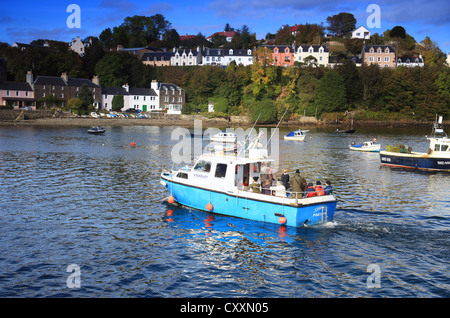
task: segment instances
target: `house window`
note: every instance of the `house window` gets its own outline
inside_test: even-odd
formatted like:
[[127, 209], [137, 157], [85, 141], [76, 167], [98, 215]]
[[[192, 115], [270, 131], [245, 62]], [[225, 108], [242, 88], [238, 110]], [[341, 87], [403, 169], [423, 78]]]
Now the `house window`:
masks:
[[275, 55], [276, 54], [278, 53], [278, 49], [276, 47], [274, 50]]
[[381, 62], [381, 57], [377, 57], [377, 62]]
[[19, 91], [16, 91], [16, 96], [19, 96]]
[[10, 96], [10, 91], [8, 90], [7, 89], [6, 96]]
[[373, 48], [372, 50], [371, 48], [370, 53], [373, 54], [374, 52]]
[[372, 56], [369, 57], [369, 62], [374, 62], [374, 57]]
[[387, 48], [386, 47], [385, 53], [389, 53], [389, 49]]
[[384, 62], [390, 62], [390, 57], [385, 57], [384, 60]]

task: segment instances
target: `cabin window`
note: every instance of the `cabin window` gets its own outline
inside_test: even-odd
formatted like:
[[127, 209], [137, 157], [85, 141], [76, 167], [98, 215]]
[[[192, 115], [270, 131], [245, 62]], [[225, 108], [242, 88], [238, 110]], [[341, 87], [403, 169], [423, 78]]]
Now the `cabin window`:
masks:
[[449, 147], [448, 145], [441, 145], [441, 151], [447, 151]]
[[436, 151], [440, 151], [440, 146], [441, 145], [437, 144], [436, 143], [434, 151], [435, 150]]
[[218, 163], [216, 168], [215, 175], [216, 178], [225, 178], [227, 168], [227, 164], [224, 164]]
[[178, 178], [188, 179], [188, 175], [187, 173], [179, 172], [177, 175]]
[[211, 163], [209, 161], [199, 160], [196, 165], [195, 164], [194, 170], [208, 172], [210, 172], [211, 167]]

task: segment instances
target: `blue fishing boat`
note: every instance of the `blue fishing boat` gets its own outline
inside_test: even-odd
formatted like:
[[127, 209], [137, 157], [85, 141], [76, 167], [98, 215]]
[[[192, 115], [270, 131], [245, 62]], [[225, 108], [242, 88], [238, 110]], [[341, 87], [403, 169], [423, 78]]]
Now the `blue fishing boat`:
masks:
[[308, 130], [294, 130], [296, 131], [291, 131], [289, 134], [284, 136], [285, 141], [286, 140], [303, 141], [304, 141], [305, 137], [306, 137], [306, 133], [310, 131]]
[[371, 141], [367, 141], [360, 144], [354, 144], [352, 141], [352, 144], [348, 147], [352, 150], [366, 152], [380, 152], [381, 145], [376, 142], [376, 139], [375, 139]]
[[442, 115], [433, 125], [433, 129], [432, 136], [427, 137], [430, 143], [427, 153], [413, 152], [411, 147], [408, 147], [404, 145], [392, 146], [386, 146], [384, 151], [380, 151], [380, 156], [381, 164], [385, 166], [423, 170], [440, 171], [450, 171], [450, 139], [444, 131], [442, 125]]
[[[303, 193], [298, 193], [287, 191], [279, 191], [278, 187], [270, 187], [262, 189], [257, 182], [268, 177], [272, 180], [271, 170], [274, 164], [274, 160], [267, 157], [267, 149], [251, 148], [243, 155], [223, 152], [199, 155], [192, 166], [185, 166], [179, 170], [163, 171], [160, 177], [161, 184], [166, 187], [169, 192], [168, 202], [179, 204], [197, 209], [230, 216], [297, 227], [329, 222], [333, 219], [337, 203], [336, 199], [333, 194], [308, 197], [303, 197]], [[259, 143], [252, 142], [253, 146]]]

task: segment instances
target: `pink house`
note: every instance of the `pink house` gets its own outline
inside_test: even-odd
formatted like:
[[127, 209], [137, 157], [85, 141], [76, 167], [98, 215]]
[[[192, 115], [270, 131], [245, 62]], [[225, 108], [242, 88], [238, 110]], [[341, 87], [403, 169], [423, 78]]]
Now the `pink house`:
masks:
[[1, 81], [0, 84], [0, 106], [11, 106], [15, 109], [19, 109], [27, 107], [31, 107], [32, 111], [36, 109], [36, 102], [34, 96], [34, 92], [31, 85], [27, 82]]

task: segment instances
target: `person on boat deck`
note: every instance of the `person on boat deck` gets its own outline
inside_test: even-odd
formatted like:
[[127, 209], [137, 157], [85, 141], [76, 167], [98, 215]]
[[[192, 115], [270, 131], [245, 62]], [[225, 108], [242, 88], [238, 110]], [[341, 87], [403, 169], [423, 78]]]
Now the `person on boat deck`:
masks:
[[286, 197], [286, 188], [285, 188], [280, 180], [278, 180], [276, 184], [276, 186], [270, 187], [270, 190], [273, 191], [275, 196]]
[[325, 195], [325, 192], [322, 186], [320, 181], [318, 181], [317, 180], [316, 185], [314, 188], [315, 191], [317, 196], [320, 196]]
[[332, 186], [331, 187], [331, 183], [328, 179], [325, 183], [326, 187], [324, 189], [325, 195], [328, 195], [333, 193]]
[[295, 198], [300, 198], [304, 195], [301, 194], [305, 191], [306, 185], [306, 181], [300, 174], [299, 169], [297, 169], [292, 180], [292, 197]]
[[286, 169], [283, 169], [282, 172], [281, 178], [281, 182], [285, 188], [286, 190], [290, 188], [290, 178], [289, 174], [288, 174]]
[[264, 166], [262, 167], [261, 176], [261, 181], [262, 193], [265, 194], [271, 194], [270, 188], [272, 184], [272, 176], [268, 170], [268, 167]]
[[250, 184], [249, 189], [255, 193], [261, 193], [261, 186], [257, 181], [258, 177], [256, 177], [252, 179], [252, 183]]
[[312, 183], [308, 183], [307, 186], [307, 188], [305, 192], [305, 198], [312, 197], [316, 196], [316, 192], [315, 191]]

